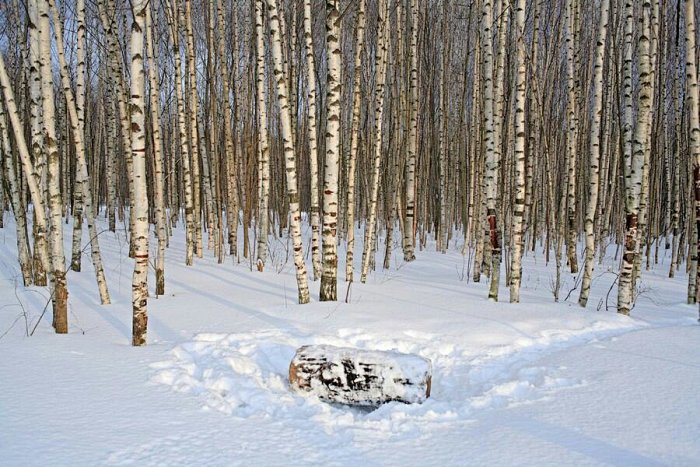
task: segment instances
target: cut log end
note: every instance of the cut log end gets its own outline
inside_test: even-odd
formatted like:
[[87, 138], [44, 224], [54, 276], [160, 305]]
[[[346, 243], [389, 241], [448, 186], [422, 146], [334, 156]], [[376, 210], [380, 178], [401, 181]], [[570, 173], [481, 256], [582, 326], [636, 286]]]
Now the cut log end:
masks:
[[393, 401], [408, 403], [421, 403], [429, 397], [431, 392], [432, 368], [430, 360], [419, 356], [390, 351], [372, 351], [323, 345], [316, 346], [304, 346], [298, 349], [289, 367], [289, 380], [292, 388], [299, 393], [314, 395], [325, 401], [351, 405], [368, 406], [376, 406]]

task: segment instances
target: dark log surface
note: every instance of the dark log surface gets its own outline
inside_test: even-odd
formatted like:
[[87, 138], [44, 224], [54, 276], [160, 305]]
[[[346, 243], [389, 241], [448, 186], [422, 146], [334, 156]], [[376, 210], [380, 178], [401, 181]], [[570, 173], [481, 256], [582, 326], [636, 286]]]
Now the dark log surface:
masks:
[[298, 349], [290, 365], [289, 378], [292, 388], [298, 392], [313, 394], [324, 400], [339, 403], [366, 406], [375, 406], [392, 401], [398, 401], [406, 403], [420, 403], [430, 396], [432, 371], [430, 360], [419, 356], [390, 351], [372, 351], [323, 345], [305, 346]]

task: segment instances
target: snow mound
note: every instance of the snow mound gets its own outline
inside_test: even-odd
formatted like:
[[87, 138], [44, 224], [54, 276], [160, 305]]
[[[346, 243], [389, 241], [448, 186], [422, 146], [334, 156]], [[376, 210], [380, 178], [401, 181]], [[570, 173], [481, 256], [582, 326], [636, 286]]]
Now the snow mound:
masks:
[[[535, 337], [522, 337], [509, 346], [483, 349], [481, 353], [457, 341], [440, 340], [428, 333], [408, 331], [378, 335], [359, 329], [339, 329], [335, 335], [308, 335], [290, 331], [274, 330], [234, 334], [199, 334], [191, 341], [178, 346], [169, 352], [170, 359], [150, 365], [155, 371], [152, 382], [169, 386], [175, 391], [189, 394], [200, 398], [204, 410], [216, 410], [237, 417], [273, 417], [279, 419], [311, 419], [325, 426], [327, 431], [341, 427], [366, 428], [383, 432], [399, 432], [422, 423], [469, 417], [480, 411], [536, 401], [548, 397], [554, 392], [581, 385], [584, 381], [561, 378], [561, 368], [548, 367], [535, 364], [538, 359], [563, 349], [626, 333], [644, 325], [630, 320], [626, 324], [619, 322], [595, 322], [584, 328], [572, 330], [542, 331]], [[287, 380], [289, 364], [298, 348], [306, 344], [327, 345], [418, 354], [433, 361], [433, 380], [431, 397], [421, 405], [414, 406], [391, 402], [371, 411], [323, 403], [315, 397], [303, 397], [291, 391]]]
[[151, 381], [170, 386], [176, 391], [198, 395], [203, 398], [204, 408], [212, 409], [246, 418], [258, 414], [273, 414], [285, 408], [296, 405], [295, 398], [289, 393], [286, 375], [289, 362], [296, 348], [290, 340], [276, 332], [260, 332], [251, 334], [201, 334], [196, 336], [194, 341], [177, 346], [171, 353], [172, 359], [150, 365], [158, 371]]

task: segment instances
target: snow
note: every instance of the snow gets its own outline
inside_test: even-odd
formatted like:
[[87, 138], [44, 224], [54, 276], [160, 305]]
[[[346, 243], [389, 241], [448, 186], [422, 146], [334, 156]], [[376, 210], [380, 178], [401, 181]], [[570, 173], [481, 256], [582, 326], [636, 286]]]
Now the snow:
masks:
[[[373, 272], [367, 284], [339, 282], [339, 295], [351, 302], [318, 302], [318, 282], [311, 283], [312, 304], [297, 306], [293, 265], [284, 241], [271, 240], [271, 262], [261, 274], [248, 259], [219, 265], [209, 251], [191, 267], [184, 266], [183, 230], [177, 228], [166, 255], [166, 295], [149, 299], [149, 346], [132, 349], [130, 303], [132, 263], [123, 231], [100, 235], [113, 305], [100, 306], [88, 253], [83, 258], [83, 272], [69, 275], [69, 335], [52, 334], [49, 309], [32, 337], [24, 336], [37, 322], [47, 300], [46, 288], [21, 288], [12, 217], [5, 213], [5, 228], [0, 229], [0, 408], [0, 463], [4, 466], [51, 465], [700, 465], [700, 334], [696, 307], [684, 304], [687, 275], [667, 279], [668, 260], [661, 251], [659, 264], [643, 273], [640, 296], [630, 319], [605, 310], [606, 296], [615, 277], [612, 257], [596, 269], [588, 310], [579, 308], [575, 290], [566, 302], [553, 303], [550, 285], [555, 268], [545, 265], [541, 250], [525, 257], [521, 304], [507, 304], [508, 290], [503, 286], [498, 304], [486, 300], [488, 283], [467, 283], [460, 243], [442, 255], [429, 243], [414, 263], [402, 263], [398, 246], [390, 270]], [[432, 395], [421, 404], [387, 403], [374, 410], [331, 404], [291, 391], [287, 379], [289, 364], [297, 349], [306, 344], [419, 355], [432, 361]], [[576, 276], [563, 275], [562, 300], [575, 285]]]

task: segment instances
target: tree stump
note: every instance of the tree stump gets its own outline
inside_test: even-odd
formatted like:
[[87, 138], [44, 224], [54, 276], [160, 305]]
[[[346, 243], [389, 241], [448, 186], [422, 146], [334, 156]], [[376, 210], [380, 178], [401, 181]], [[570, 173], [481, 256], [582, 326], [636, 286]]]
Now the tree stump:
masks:
[[430, 360], [419, 356], [390, 351], [373, 351], [338, 347], [326, 345], [300, 347], [290, 364], [289, 378], [292, 388], [298, 392], [312, 394], [324, 400], [338, 403], [363, 406], [375, 406], [392, 401], [407, 403], [421, 403], [430, 396], [431, 387], [432, 367]]

